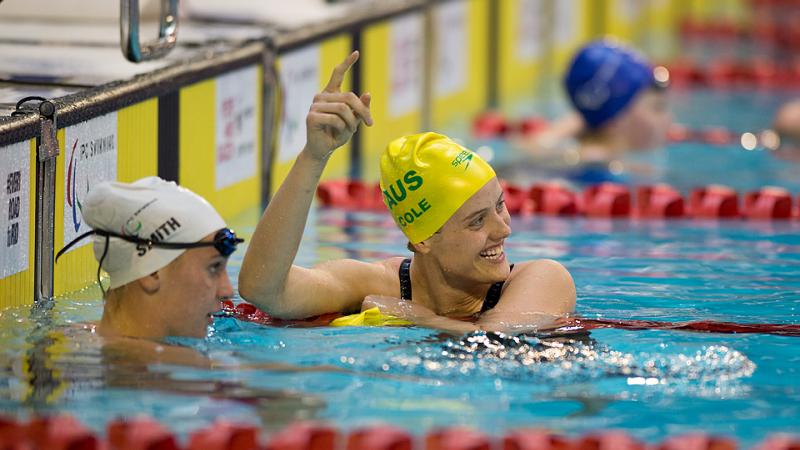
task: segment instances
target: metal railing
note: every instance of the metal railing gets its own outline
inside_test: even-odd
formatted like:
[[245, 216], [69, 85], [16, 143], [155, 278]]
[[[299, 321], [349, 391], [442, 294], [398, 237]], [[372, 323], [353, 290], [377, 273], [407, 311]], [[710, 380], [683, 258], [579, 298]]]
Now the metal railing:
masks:
[[175, 46], [177, 39], [178, 13], [178, 0], [161, 0], [159, 35], [158, 40], [142, 43], [140, 41], [139, 0], [120, 0], [120, 41], [122, 52], [129, 61], [140, 62], [159, 58], [165, 55]]

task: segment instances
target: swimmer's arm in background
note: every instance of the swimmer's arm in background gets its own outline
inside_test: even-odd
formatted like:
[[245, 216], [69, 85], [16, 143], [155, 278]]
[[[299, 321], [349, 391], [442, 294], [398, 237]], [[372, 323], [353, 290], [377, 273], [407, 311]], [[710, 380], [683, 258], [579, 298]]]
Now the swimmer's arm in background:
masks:
[[246, 252], [239, 276], [239, 291], [241, 296], [274, 316], [282, 318], [295, 318], [327, 312], [344, 305], [328, 305], [325, 311], [318, 310], [320, 305], [302, 303], [317, 300], [310, 297], [326, 287], [323, 277], [310, 277], [315, 273], [292, 265], [296, 255], [312, 200], [323, 170], [332, 152], [348, 141], [361, 123], [372, 125], [369, 93], [358, 96], [351, 92], [341, 92], [341, 86], [346, 73], [359, 57], [358, 52], [354, 52], [335, 68], [325, 89], [315, 96], [306, 120], [307, 130], [307, 141], [287, 177], [269, 204], [258, 224]]
[[500, 300], [494, 308], [481, 315], [477, 323], [483, 330], [516, 333], [559, 327], [559, 321], [574, 312], [576, 301], [576, 289], [571, 276], [564, 266], [554, 260], [542, 259], [517, 264], [505, 284]]
[[522, 135], [512, 136], [511, 140], [512, 146], [530, 155], [538, 160], [563, 160], [564, 144], [576, 140], [584, 129], [584, 123], [582, 118], [576, 113], [572, 112], [554, 121], [545, 129], [530, 135]]

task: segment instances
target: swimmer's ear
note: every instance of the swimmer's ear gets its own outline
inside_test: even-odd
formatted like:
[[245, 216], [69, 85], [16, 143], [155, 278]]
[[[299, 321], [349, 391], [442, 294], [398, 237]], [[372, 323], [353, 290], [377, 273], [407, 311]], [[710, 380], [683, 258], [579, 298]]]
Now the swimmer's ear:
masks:
[[157, 271], [138, 279], [137, 281], [144, 292], [150, 295], [155, 294], [160, 288], [161, 281], [159, 275], [158, 271]]
[[430, 250], [430, 244], [428, 240], [424, 240], [416, 244], [409, 243], [408, 246], [414, 253], [427, 254]]

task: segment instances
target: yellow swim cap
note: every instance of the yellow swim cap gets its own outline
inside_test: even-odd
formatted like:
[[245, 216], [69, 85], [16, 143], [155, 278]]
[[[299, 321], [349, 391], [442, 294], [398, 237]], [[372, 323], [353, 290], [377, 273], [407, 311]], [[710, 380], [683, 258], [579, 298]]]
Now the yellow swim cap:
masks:
[[496, 175], [493, 169], [481, 157], [441, 134], [429, 132], [401, 137], [391, 142], [381, 157], [381, 177], [380, 186], [383, 192], [383, 198], [395, 221], [411, 243], [419, 243], [437, 232], [459, 207]]

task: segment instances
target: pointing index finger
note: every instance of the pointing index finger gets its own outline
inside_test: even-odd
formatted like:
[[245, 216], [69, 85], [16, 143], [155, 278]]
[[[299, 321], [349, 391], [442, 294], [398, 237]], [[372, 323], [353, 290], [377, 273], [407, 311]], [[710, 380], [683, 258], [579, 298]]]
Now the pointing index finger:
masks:
[[359, 58], [359, 52], [356, 50], [351, 53], [344, 61], [335, 67], [328, 83], [323, 92], [335, 93], [340, 92], [342, 83], [345, 75], [349, 69]]

